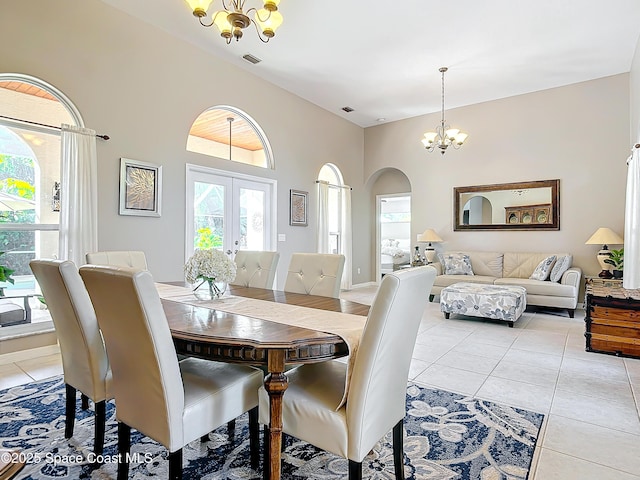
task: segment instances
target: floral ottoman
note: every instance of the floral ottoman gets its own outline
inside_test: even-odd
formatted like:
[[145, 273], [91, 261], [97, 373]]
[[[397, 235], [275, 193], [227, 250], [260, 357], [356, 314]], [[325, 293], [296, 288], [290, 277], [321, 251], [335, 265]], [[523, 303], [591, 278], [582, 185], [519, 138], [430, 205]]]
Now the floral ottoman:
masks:
[[454, 283], [441, 291], [440, 298], [441, 311], [445, 313], [445, 318], [449, 318], [451, 313], [501, 320], [506, 321], [512, 328], [514, 322], [519, 319], [526, 307], [526, 288], [518, 286], [492, 285], [468, 283]]

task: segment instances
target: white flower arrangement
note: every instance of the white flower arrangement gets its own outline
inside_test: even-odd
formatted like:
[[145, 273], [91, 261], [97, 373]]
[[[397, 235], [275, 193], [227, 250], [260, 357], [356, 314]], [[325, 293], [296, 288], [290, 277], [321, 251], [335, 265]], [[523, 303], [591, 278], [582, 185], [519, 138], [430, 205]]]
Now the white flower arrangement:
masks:
[[201, 279], [210, 282], [214, 281], [227, 283], [235, 279], [236, 271], [236, 265], [226, 254], [219, 250], [215, 249], [207, 249], [205, 250], [197, 249], [194, 253], [188, 260], [184, 268], [186, 281], [192, 284]]

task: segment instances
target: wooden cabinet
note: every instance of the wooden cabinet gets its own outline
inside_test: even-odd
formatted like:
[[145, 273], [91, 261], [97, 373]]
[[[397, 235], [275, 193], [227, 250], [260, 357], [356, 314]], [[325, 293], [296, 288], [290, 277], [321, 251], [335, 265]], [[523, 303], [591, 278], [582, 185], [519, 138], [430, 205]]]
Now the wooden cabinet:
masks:
[[551, 204], [540, 204], [536, 205], [528, 205], [505, 207], [505, 221], [509, 224], [542, 224], [551, 223]]
[[585, 323], [586, 351], [605, 353], [640, 358], [640, 290], [625, 290], [620, 284], [606, 286], [599, 282], [586, 282], [586, 312]]

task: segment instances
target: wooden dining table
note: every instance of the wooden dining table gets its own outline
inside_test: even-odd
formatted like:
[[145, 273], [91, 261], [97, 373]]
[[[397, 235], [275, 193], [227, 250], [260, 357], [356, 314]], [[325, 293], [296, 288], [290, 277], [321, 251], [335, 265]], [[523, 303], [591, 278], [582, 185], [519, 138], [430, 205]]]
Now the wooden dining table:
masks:
[[[313, 363], [331, 360], [349, 355], [347, 343], [338, 335], [322, 331], [322, 326], [318, 324], [318, 330], [298, 327], [258, 318], [220, 311], [211, 306], [199, 306], [165, 298], [162, 302], [176, 348], [177, 354], [230, 363], [239, 363], [266, 367], [268, 373], [265, 377], [264, 386], [270, 398], [270, 416], [268, 446], [269, 462], [263, 466], [269, 480], [279, 480], [281, 471], [282, 413], [282, 398], [287, 388], [287, 378], [284, 373], [286, 365]], [[231, 295], [328, 311], [367, 316], [370, 306], [340, 299], [229, 285], [227, 293]]]

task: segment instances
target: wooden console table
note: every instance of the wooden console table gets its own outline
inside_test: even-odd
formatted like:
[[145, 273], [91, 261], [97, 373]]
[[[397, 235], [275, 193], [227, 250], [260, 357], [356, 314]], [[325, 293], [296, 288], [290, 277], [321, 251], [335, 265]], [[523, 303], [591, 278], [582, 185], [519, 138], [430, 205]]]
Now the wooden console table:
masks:
[[586, 312], [585, 323], [586, 350], [590, 352], [603, 353], [640, 358], [640, 290], [628, 290], [623, 288], [621, 281], [588, 277], [585, 286], [585, 308]]

